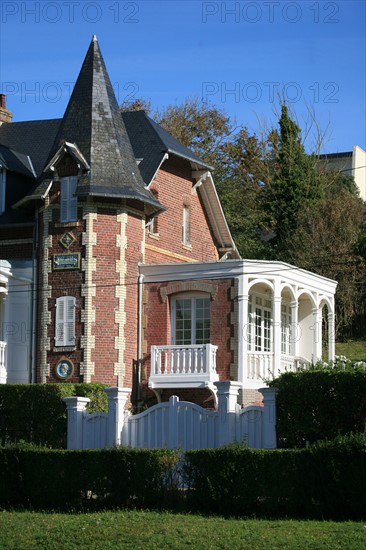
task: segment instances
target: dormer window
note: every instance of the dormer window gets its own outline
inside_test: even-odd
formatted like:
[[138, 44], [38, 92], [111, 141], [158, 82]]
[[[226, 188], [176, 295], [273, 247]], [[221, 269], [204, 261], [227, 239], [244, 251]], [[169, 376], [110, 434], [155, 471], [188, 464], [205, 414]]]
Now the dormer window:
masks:
[[60, 209], [60, 222], [62, 223], [73, 222], [77, 220], [77, 198], [75, 194], [76, 190], [77, 182], [77, 176], [69, 176], [61, 178], [60, 183], [61, 190]]
[[4, 169], [0, 168], [0, 215], [5, 211], [5, 207], [6, 189], [6, 173]]

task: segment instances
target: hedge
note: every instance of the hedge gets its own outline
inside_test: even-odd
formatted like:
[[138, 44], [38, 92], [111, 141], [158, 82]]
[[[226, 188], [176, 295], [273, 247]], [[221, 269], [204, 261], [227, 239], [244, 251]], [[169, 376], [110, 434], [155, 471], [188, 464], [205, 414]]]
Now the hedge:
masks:
[[339, 438], [329, 442], [320, 442], [305, 449], [277, 450], [272, 451], [235, 448], [207, 449], [186, 453], [186, 465], [190, 488], [189, 495], [189, 507], [202, 512], [243, 516], [288, 517], [342, 519], [366, 519], [366, 434], [358, 434]]
[[123, 448], [104, 450], [72, 451], [30, 447], [25, 446], [0, 448], [0, 507], [18, 507], [54, 510], [58, 509], [91, 510], [99, 508], [123, 507], [166, 508], [236, 516], [321, 518], [351, 520], [366, 519], [366, 434], [355, 434], [327, 442], [321, 442], [303, 449], [281, 450], [256, 450], [234, 445], [220, 448], [186, 452], [182, 468], [180, 452], [162, 449], [142, 450]]
[[286, 373], [271, 383], [279, 389], [276, 401], [276, 409], [277, 421], [276, 425], [278, 448], [304, 447], [307, 443], [311, 443], [325, 439], [329, 439], [352, 432], [364, 432], [366, 420], [366, 370], [357, 368], [346, 370], [317, 369], [295, 373]]
[[151, 450], [121, 449], [72, 451], [40, 448], [25, 445], [18, 447], [0, 448], [0, 507], [16, 507], [51, 510], [90, 509], [110, 507], [122, 507], [131, 506], [136, 507], [163, 506], [171, 489], [170, 476], [179, 455], [173, 451], [160, 449]]
[[67, 383], [63, 384], [6, 385], [0, 385], [0, 444], [8, 444], [22, 441], [57, 448], [65, 448], [67, 435], [67, 420], [66, 407], [61, 398], [75, 395], [89, 397], [91, 401], [88, 407], [89, 412], [107, 410], [107, 397], [104, 391], [105, 385], [101, 384], [76, 384]]

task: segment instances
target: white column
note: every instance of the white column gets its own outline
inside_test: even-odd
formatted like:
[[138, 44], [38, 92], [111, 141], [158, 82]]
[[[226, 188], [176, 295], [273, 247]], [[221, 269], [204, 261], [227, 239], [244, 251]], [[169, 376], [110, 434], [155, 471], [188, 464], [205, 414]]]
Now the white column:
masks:
[[83, 420], [86, 410], [87, 405], [90, 401], [90, 399], [85, 397], [67, 397], [62, 399], [65, 403], [67, 408], [67, 449], [83, 449]]
[[241, 383], [230, 381], [218, 381], [213, 383], [217, 388], [218, 410], [228, 412], [235, 412], [238, 396], [239, 391], [243, 385]]
[[334, 361], [335, 355], [335, 314], [329, 312], [328, 315], [328, 360], [330, 361]]
[[131, 392], [130, 388], [109, 387], [104, 390], [107, 394], [108, 398], [108, 413], [107, 436], [107, 443], [108, 447], [112, 447], [116, 445], [120, 445], [122, 442], [122, 434], [124, 426], [125, 416], [125, 407], [128, 397]]
[[263, 388], [259, 389], [263, 396], [263, 413], [262, 420], [263, 418], [262, 429], [262, 443], [261, 448], [268, 449], [274, 449], [277, 447], [276, 430], [276, 395], [279, 389], [270, 387], [268, 388]]
[[238, 279], [238, 352], [238, 381], [242, 383], [248, 378], [247, 372], [248, 350], [248, 309], [249, 295], [245, 293], [246, 289], [245, 278], [242, 274]]
[[312, 308], [313, 320], [313, 328], [314, 326], [313, 335], [313, 363], [315, 363], [320, 360], [321, 360], [322, 356], [322, 313], [321, 309], [317, 308]]
[[276, 280], [274, 285], [273, 306], [273, 352], [274, 356], [273, 363], [273, 375], [275, 378], [279, 375], [281, 367], [281, 294], [280, 281]]
[[299, 343], [301, 335], [301, 330], [298, 321], [298, 301], [291, 301], [290, 308], [291, 306], [291, 322], [290, 333], [291, 345], [290, 350], [291, 348], [291, 354], [295, 357], [299, 356]]

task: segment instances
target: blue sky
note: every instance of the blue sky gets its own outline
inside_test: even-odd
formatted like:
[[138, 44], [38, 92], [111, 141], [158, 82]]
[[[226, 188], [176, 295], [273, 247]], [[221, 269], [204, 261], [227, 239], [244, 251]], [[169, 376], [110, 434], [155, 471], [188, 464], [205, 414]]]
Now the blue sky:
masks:
[[[236, 1], [124, 0], [82, 1], [64, 0], [24, 1], [2, 0], [0, 26], [0, 90], [7, 95], [7, 106], [14, 114], [14, 121], [62, 117], [93, 33], [97, 36], [119, 102], [127, 98], [140, 97], [150, 99], [155, 108], [182, 101], [188, 96], [198, 96], [214, 104], [254, 132], [274, 120], [277, 94], [281, 94], [296, 113], [300, 125], [304, 127], [311, 107], [322, 130], [328, 129], [322, 152], [349, 151], [355, 143], [366, 149], [366, 89], [365, 85], [366, 19], [366, 4], [365, 0], [329, 1], [299, 0], [295, 2], [275, 0], [261, 1]], [[307, 140], [309, 150], [314, 142], [314, 127]]]

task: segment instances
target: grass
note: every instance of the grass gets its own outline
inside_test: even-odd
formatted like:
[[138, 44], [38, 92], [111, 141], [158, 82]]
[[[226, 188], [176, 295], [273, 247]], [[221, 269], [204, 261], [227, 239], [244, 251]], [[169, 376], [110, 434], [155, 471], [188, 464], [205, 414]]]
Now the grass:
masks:
[[0, 511], [0, 546], [1, 550], [12, 549], [92, 549], [132, 549], [136, 550], [201, 548], [229, 550], [246, 548], [266, 550], [285, 549], [362, 549], [366, 548], [366, 525], [361, 522], [334, 522], [279, 520], [227, 519], [220, 517], [204, 517], [197, 515], [131, 511], [107, 512], [88, 514], [68, 514]]
[[355, 361], [366, 361], [366, 339], [362, 339], [358, 340], [348, 340], [350, 341], [336, 343], [335, 346], [336, 355], [343, 355]]

